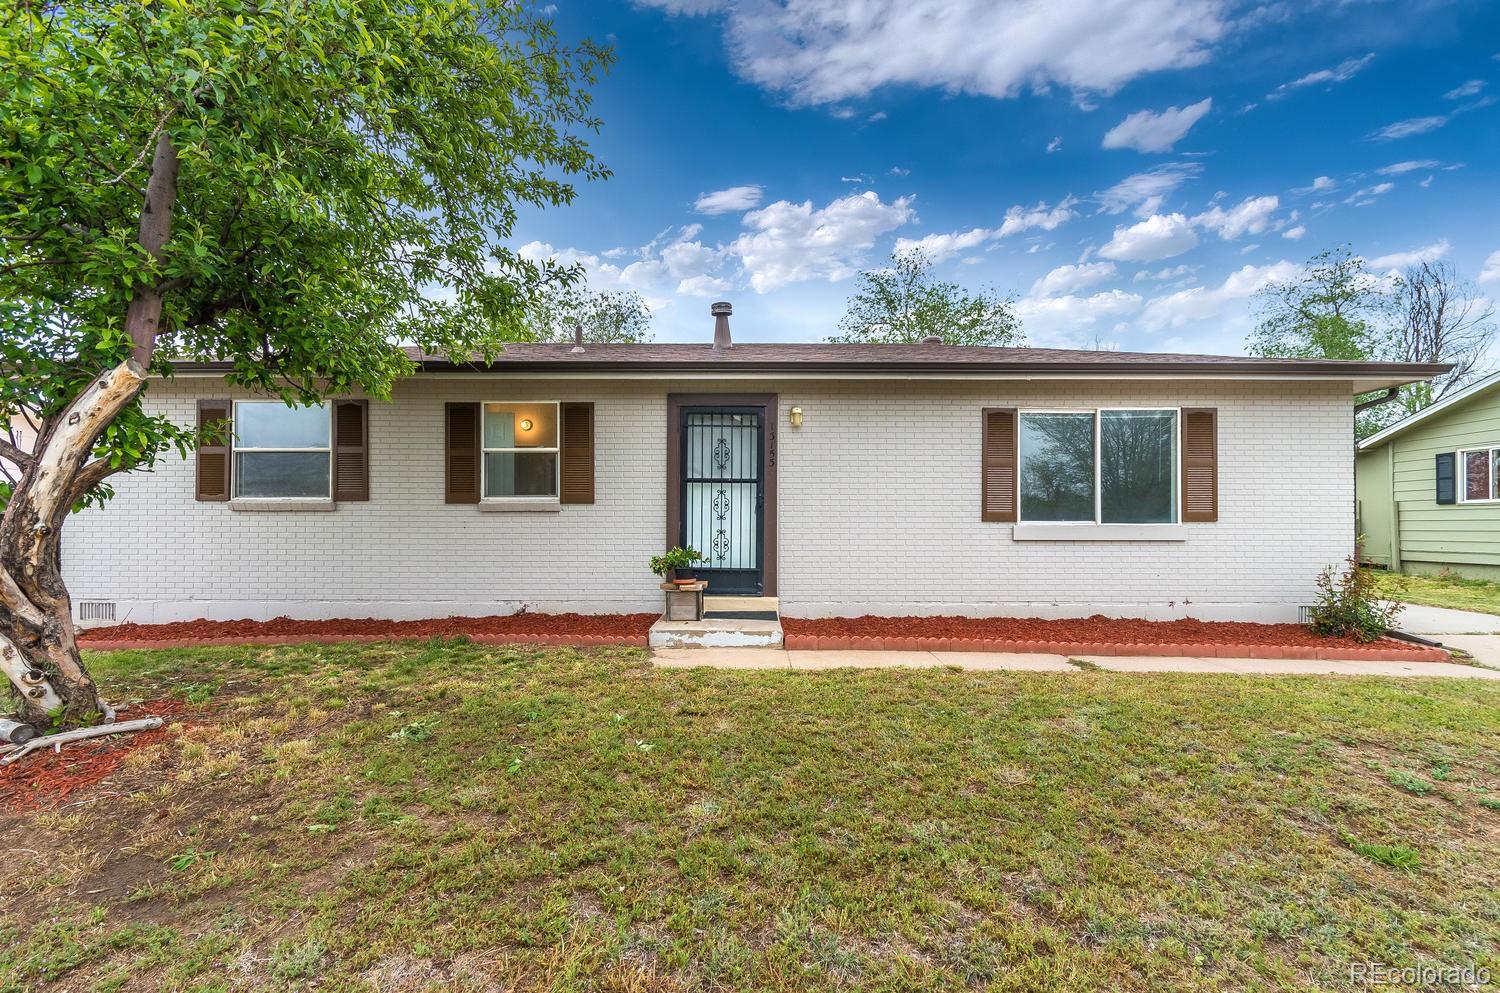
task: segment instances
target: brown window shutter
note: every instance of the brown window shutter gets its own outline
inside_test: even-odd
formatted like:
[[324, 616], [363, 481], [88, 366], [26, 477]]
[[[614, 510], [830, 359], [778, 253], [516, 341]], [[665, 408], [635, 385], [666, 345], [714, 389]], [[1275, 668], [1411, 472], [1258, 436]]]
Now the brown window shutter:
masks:
[[560, 503], [565, 504], [594, 504], [594, 403], [563, 403], [561, 408]]
[[1017, 433], [1017, 410], [1013, 408], [985, 408], [982, 413], [981, 520], [989, 522], [1017, 522], [1017, 466], [1018, 456]]
[[1217, 408], [1183, 408], [1182, 413], [1182, 522], [1216, 522], [1218, 518], [1217, 487]]
[[334, 403], [334, 501], [369, 501], [368, 432], [368, 401], [362, 400], [339, 400]]
[[231, 400], [199, 400], [197, 404], [197, 425], [200, 439], [208, 438], [198, 444], [196, 462], [196, 501], [227, 501], [230, 497], [231, 451], [230, 434]]
[[481, 454], [480, 407], [478, 403], [445, 403], [445, 503], [478, 503], [480, 498], [480, 460]]

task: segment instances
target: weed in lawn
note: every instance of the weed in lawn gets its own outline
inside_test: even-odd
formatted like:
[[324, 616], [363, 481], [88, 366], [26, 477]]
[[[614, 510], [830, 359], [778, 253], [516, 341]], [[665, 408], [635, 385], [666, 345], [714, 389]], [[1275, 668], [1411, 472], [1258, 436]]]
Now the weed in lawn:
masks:
[[1415, 795], [1425, 795], [1431, 792], [1432, 788], [1429, 783], [1406, 770], [1393, 768], [1387, 771], [1387, 779], [1393, 785]]
[[432, 736], [434, 730], [439, 722], [434, 720], [410, 722], [392, 733], [387, 737], [405, 744], [414, 744], [428, 741]]
[[1402, 870], [1416, 870], [1421, 862], [1420, 854], [1416, 849], [1400, 844], [1382, 844], [1362, 842], [1351, 836], [1346, 836], [1345, 840], [1352, 851], [1375, 862]]
[[184, 871], [206, 860], [213, 858], [218, 853], [211, 851], [202, 851], [195, 848], [189, 848], [170, 858], [167, 863], [170, 868], [179, 872]]
[[273, 979], [288, 983], [310, 979], [317, 973], [326, 950], [324, 943], [316, 939], [308, 939], [299, 942], [287, 940], [279, 943], [272, 953], [267, 971]]

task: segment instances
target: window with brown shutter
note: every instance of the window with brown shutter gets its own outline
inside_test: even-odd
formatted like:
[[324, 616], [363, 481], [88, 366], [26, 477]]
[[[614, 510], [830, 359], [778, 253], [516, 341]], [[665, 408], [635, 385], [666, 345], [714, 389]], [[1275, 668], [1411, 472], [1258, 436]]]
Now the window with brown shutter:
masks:
[[480, 405], [476, 403], [445, 403], [445, 503], [478, 503], [480, 499]]
[[368, 405], [366, 400], [337, 400], [334, 405], [334, 465], [333, 470], [334, 488], [333, 497], [335, 501], [369, 501], [368, 432]]
[[561, 408], [561, 428], [560, 503], [565, 504], [593, 504], [594, 497], [594, 405], [590, 403], [562, 403]]
[[982, 414], [981, 520], [988, 522], [1015, 522], [1017, 518], [1017, 412], [1015, 408], [985, 408]]
[[230, 492], [230, 421], [231, 401], [227, 400], [199, 400], [197, 404], [197, 424], [200, 440], [197, 450], [196, 467], [196, 501], [228, 501]]
[[1217, 488], [1217, 408], [1182, 408], [1182, 522], [1216, 522], [1218, 518]]

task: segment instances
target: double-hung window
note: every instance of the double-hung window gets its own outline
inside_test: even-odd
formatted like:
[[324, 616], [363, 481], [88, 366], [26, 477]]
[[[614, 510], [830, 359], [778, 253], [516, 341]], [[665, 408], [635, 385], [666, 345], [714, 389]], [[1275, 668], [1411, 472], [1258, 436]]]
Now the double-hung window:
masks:
[[486, 500], [557, 498], [559, 491], [559, 405], [555, 402], [533, 402], [529, 403], [487, 403], [483, 405], [482, 446], [482, 496]]
[[244, 499], [332, 499], [330, 411], [325, 404], [291, 407], [277, 400], [235, 400], [232, 419], [234, 496]]
[[1179, 520], [1178, 491], [1179, 411], [1173, 408], [1153, 409], [1105, 409], [1082, 411], [1022, 411], [1019, 416], [1020, 521], [1095, 524], [1176, 524]]
[[1459, 499], [1462, 503], [1495, 501], [1500, 500], [1500, 446], [1477, 449], [1459, 450], [1458, 457], [1461, 474], [1461, 484], [1459, 490]]

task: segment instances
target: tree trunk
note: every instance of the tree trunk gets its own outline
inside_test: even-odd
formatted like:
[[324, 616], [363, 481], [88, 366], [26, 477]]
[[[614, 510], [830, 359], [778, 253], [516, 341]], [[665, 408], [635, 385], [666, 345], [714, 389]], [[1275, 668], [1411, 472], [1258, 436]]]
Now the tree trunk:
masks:
[[[23, 471], [0, 520], [0, 666], [21, 699], [21, 719], [44, 728], [54, 723], [73, 728], [98, 713], [109, 714], [80, 658], [69, 595], [61, 575], [60, 531], [72, 506], [117, 468], [103, 461], [88, 461], [105, 427], [129, 405], [143, 387], [160, 323], [163, 299], [161, 285], [142, 286], [128, 304], [123, 327], [132, 340], [132, 356], [88, 384], [63, 410], [47, 419], [34, 449], [22, 462]], [[164, 132], [157, 138], [140, 218], [138, 244], [160, 263], [163, 259], [177, 193], [179, 161], [170, 137]]]
[[[130, 358], [95, 380], [59, 414], [48, 421], [0, 522], [0, 662], [22, 699], [22, 719], [46, 727], [55, 715], [69, 727], [104, 709], [79, 656], [69, 596], [60, 572], [60, 539], [62, 526], [70, 509], [107, 467], [87, 460], [103, 428], [131, 402], [144, 384], [144, 370]], [[61, 704], [61, 715], [49, 714]]]

